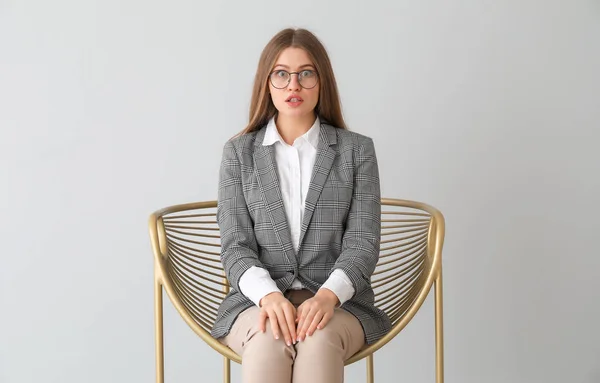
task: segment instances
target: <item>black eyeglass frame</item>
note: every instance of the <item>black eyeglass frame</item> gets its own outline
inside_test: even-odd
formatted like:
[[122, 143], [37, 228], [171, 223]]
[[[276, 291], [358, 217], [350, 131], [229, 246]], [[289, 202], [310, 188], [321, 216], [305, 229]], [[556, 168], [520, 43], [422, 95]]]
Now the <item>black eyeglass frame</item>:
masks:
[[[299, 79], [298, 80], [299, 85], [304, 89], [312, 89], [318, 85], [320, 79], [318, 73], [316, 70], [308, 69], [303, 70], [299, 72], [289, 72], [286, 70], [282, 69], [278, 69], [270, 72], [269, 77], [269, 81], [274, 88], [279, 89], [283, 89], [289, 86], [293, 74], [297, 75]], [[304, 87], [301, 82], [299, 76], [300, 73], [307, 70], [308, 70], [316, 74], [317, 78], [317, 80], [314, 86], [310, 87]], [[289, 77], [287, 82], [285, 86], [281, 87], [278, 87], [273, 84], [272, 77], [273, 73], [279, 72], [282, 71], [288, 73]]]

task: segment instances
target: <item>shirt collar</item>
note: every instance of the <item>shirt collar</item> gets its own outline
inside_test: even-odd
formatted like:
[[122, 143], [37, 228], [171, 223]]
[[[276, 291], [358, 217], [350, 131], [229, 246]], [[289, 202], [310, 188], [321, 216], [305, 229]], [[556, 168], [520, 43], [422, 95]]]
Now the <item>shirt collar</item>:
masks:
[[[277, 142], [285, 143], [278, 131], [275, 122], [275, 117], [272, 117], [268, 122], [265, 134], [263, 141], [263, 146], [268, 146], [273, 144]], [[317, 116], [314, 123], [308, 131], [299, 137], [310, 143], [316, 150], [318, 145], [320, 129], [320, 120], [318, 116]]]

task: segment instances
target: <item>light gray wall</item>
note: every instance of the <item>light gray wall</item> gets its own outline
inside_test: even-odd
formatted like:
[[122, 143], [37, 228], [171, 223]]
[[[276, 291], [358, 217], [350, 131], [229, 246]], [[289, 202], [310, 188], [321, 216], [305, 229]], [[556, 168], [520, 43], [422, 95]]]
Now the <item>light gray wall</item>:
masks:
[[[285, 26], [307, 27], [318, 35], [329, 50], [337, 76], [346, 118], [352, 130], [372, 136], [376, 143], [384, 196], [425, 201], [439, 208], [447, 218], [447, 237], [444, 253], [445, 280], [446, 382], [467, 383], [600, 383], [600, 256], [599, 252], [600, 138], [600, 3], [596, 1], [418, 1], [394, 0], [351, 3], [347, 1], [145, 1], [34, 1], [0, 0], [0, 300], [0, 383], [150, 382], [154, 379], [152, 265], [146, 221], [151, 211], [171, 204], [216, 198], [218, 168], [223, 143], [245, 125], [253, 76], [261, 49], [272, 35]], [[376, 354], [377, 382], [434, 382], [433, 312], [430, 301], [397, 339]], [[221, 359], [198, 339], [166, 303], [166, 376], [169, 382], [220, 382]], [[363, 382], [363, 362], [347, 369], [347, 382]]]

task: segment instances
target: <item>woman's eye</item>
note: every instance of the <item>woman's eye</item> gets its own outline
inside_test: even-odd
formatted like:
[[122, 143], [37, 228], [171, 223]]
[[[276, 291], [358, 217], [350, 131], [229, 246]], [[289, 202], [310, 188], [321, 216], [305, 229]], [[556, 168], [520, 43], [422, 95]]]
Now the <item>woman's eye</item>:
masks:
[[304, 77], [312, 77], [314, 74], [314, 72], [310, 70], [305, 70], [301, 72], [301, 76]]
[[286, 72], [282, 70], [276, 72], [276, 76], [281, 77], [285, 77], [287, 76], [287, 72]]

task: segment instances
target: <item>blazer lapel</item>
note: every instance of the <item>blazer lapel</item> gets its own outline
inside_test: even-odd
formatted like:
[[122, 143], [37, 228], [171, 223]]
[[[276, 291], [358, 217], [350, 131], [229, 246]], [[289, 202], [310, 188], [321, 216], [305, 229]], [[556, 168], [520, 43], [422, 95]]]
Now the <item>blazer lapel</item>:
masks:
[[266, 128], [262, 128], [257, 134], [255, 138], [255, 147], [253, 156], [254, 164], [254, 170], [262, 195], [269, 218], [273, 226], [274, 231], [287, 259], [289, 263], [296, 264], [295, 253], [291, 239], [291, 234], [282, 198], [275, 160], [275, 155], [273, 145], [266, 146], [262, 145]]
[[317, 153], [308, 192], [306, 197], [299, 241], [300, 249], [306, 232], [309, 225], [318, 200], [335, 158], [336, 151], [331, 146], [337, 144], [337, 137], [335, 127], [322, 123], [319, 135], [319, 141], [317, 149]]

